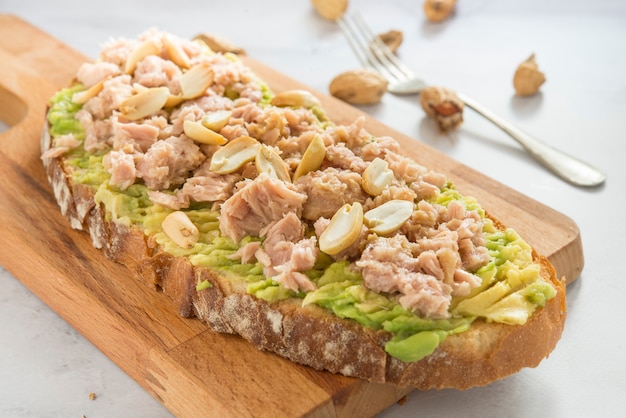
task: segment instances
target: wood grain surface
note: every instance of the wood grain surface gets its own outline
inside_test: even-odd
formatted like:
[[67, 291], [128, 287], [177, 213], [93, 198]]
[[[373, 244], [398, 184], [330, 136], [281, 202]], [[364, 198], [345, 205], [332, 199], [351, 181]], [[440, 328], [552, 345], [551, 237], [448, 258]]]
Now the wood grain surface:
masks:
[[[108, 260], [92, 246], [88, 234], [72, 230], [59, 211], [39, 158], [39, 140], [47, 102], [54, 92], [69, 83], [79, 66], [87, 58], [17, 17], [0, 14], [0, 119], [11, 127], [0, 135], [0, 224], [0, 263], [10, 272], [177, 416], [213, 415], [226, 417], [267, 416], [349, 417], [374, 415], [406, 395], [410, 390], [366, 382], [315, 370], [292, 363], [275, 355], [258, 351], [240, 337], [212, 333], [199, 320], [179, 318], [174, 304], [161, 293], [132, 278], [125, 268]], [[578, 277], [583, 267], [582, 244], [578, 228], [569, 218], [478, 173], [421, 143], [391, 130], [368, 117], [365, 125], [373, 134], [394, 136], [418, 162], [448, 174], [463, 193], [477, 197], [491, 214], [515, 229], [542, 254], [551, 260], [559, 274], [570, 282]], [[303, 86], [276, 71], [250, 59], [245, 60], [276, 91]], [[329, 115], [338, 123], [350, 122], [364, 113], [335, 99], [319, 95]]]

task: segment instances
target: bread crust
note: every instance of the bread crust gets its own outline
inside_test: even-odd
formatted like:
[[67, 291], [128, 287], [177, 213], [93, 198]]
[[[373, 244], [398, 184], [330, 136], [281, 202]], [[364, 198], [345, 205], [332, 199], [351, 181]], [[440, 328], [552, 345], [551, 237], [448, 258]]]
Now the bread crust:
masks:
[[[468, 331], [450, 336], [429, 356], [417, 362], [405, 363], [384, 352], [384, 344], [392, 337], [388, 332], [368, 329], [353, 321], [339, 318], [315, 305], [301, 306], [295, 299], [269, 303], [245, 292], [246, 288], [208, 268], [192, 266], [188, 260], [165, 253], [139, 229], [107, 221], [103, 207], [95, 204], [93, 188], [72, 182], [63, 164], [62, 156], [43, 160], [47, 175], [62, 213], [75, 229], [87, 231], [91, 236], [94, 247], [101, 249], [107, 257], [126, 266], [141, 280], [165, 293], [175, 304], [180, 314], [186, 317], [197, 316], [216, 332], [238, 334], [259, 349], [273, 352], [290, 360], [320, 370], [326, 370], [379, 383], [393, 383], [401, 387], [412, 387], [420, 389], [467, 388], [485, 385], [515, 373], [525, 367], [536, 367], [554, 348], [562, 333], [566, 315], [565, 282], [557, 279], [555, 270], [546, 258], [534, 254], [535, 260], [540, 264], [542, 277], [556, 287], [557, 295], [534, 313], [524, 325], [513, 326], [476, 320]], [[41, 144], [42, 153], [51, 147], [52, 141], [47, 124], [42, 131]], [[208, 280], [212, 285], [206, 290], [196, 291], [198, 281]], [[498, 227], [504, 227], [498, 220], [490, 216]]]

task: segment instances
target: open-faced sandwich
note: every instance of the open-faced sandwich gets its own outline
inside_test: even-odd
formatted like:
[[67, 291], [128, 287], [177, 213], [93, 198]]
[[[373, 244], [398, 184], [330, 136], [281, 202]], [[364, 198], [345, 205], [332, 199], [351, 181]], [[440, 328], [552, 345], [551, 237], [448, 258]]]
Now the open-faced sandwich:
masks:
[[516, 232], [489, 216], [476, 199], [462, 194], [443, 173], [434, 172], [402, 154], [396, 139], [370, 135], [361, 118], [348, 125], [336, 125], [313, 94], [300, 90], [275, 93], [233, 54], [215, 53], [204, 44], [150, 29], [135, 39], [112, 40], [104, 45], [98, 60], [82, 64], [71, 84], [51, 99], [42, 141], [42, 159], [61, 210], [74, 228], [89, 231], [94, 246], [170, 296], [183, 316], [197, 316], [218, 332], [239, 334], [256, 347], [311, 367], [373, 381], [420, 388], [466, 388], [486, 384], [538, 363], [552, 351], [561, 335], [565, 319], [565, 288], [548, 261], [537, 254]]

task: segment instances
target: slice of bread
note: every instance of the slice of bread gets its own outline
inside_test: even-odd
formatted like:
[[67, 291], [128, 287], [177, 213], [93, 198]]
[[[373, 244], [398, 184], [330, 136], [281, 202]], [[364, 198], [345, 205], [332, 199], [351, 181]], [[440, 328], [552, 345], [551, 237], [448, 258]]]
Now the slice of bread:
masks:
[[[314, 303], [303, 305], [301, 295], [269, 302], [249, 293], [246, 281], [218, 269], [192, 264], [189, 257], [173, 254], [152, 234], [147, 233], [140, 225], [117, 221], [101, 199], [96, 199], [97, 187], [76, 181], [72, 168], [66, 160], [67, 153], [50, 151], [58, 150], [48, 124], [43, 129], [41, 146], [48, 177], [61, 210], [73, 228], [88, 231], [95, 247], [101, 249], [106, 256], [128, 267], [141, 280], [165, 293], [175, 302], [180, 314], [187, 317], [196, 316], [204, 321], [216, 332], [238, 334], [259, 349], [270, 351], [296, 362], [312, 367], [376, 382], [391, 382], [403, 387], [464, 389], [487, 384], [517, 372], [524, 367], [535, 367], [553, 350], [562, 333], [566, 315], [565, 282], [557, 279], [554, 269], [546, 259], [532, 252], [533, 260], [539, 267], [540, 277], [557, 291], [542, 307], [538, 307], [523, 324], [510, 325], [481, 318], [474, 320], [467, 331], [449, 334], [432, 353], [417, 361], [404, 361], [387, 353], [384, 345], [394, 337], [391, 332], [364, 326], [352, 319], [342, 318]], [[486, 215], [499, 230], [506, 230], [502, 223]]]

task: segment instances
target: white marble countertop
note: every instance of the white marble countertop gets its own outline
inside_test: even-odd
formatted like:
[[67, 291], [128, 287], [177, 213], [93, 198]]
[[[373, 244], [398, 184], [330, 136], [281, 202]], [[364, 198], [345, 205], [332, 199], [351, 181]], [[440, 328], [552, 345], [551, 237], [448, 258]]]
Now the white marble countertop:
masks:
[[[465, 392], [449, 391], [412, 393], [404, 405], [394, 405], [380, 415], [384, 417], [555, 417], [624, 416], [626, 409], [626, 333], [621, 322], [626, 294], [626, 223], [623, 216], [626, 205], [626, 2], [619, 0], [509, 0], [459, 0], [456, 14], [443, 24], [426, 24], [419, 0], [396, 0], [392, 1], [352, 0], [350, 10], [359, 9], [376, 31], [402, 29], [405, 39], [400, 51], [401, 59], [430, 82], [456, 88], [554, 146], [566, 150], [605, 170], [609, 179], [604, 187], [593, 189], [576, 188], [556, 178], [528, 156], [505, 135], [474, 114], [467, 113], [463, 126], [454, 133], [442, 135], [418, 107], [416, 98], [385, 96], [381, 104], [361, 108], [383, 123], [429, 145], [572, 218], [581, 229], [586, 265], [579, 279], [568, 290], [569, 315], [564, 334], [554, 353], [536, 369], [529, 369], [503, 381]], [[100, 43], [113, 36], [134, 36], [151, 26], [188, 37], [204, 31], [219, 34], [246, 48], [248, 55], [323, 93], [336, 74], [359, 66], [337, 27], [316, 15], [308, 1], [140, 1], [0, 0], [0, 13], [16, 14], [90, 57], [96, 57]], [[172, 415], [106, 357], [20, 284], [12, 275], [0, 267], [0, 417], [166, 417]], [[539, 95], [528, 98], [515, 98], [511, 81], [516, 65], [534, 52], [548, 80]], [[90, 391], [98, 396], [90, 401]]]

